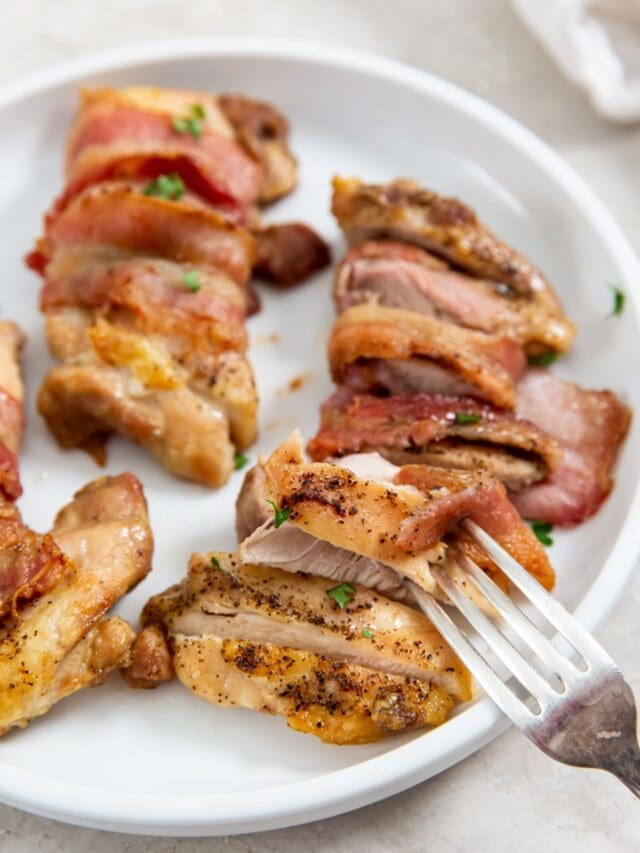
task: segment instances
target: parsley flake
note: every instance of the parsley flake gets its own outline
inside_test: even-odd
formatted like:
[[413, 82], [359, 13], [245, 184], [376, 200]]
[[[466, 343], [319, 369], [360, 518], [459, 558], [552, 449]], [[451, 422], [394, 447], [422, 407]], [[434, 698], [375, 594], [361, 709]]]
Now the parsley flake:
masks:
[[196, 104], [191, 109], [188, 115], [184, 117], [173, 117], [171, 124], [173, 130], [177, 133], [191, 135], [194, 139], [199, 140], [202, 134], [203, 126], [205, 115], [204, 107], [200, 104]]
[[243, 468], [247, 464], [248, 460], [247, 456], [237, 451], [234, 455], [234, 469], [239, 470]]
[[327, 590], [327, 595], [335, 601], [341, 609], [344, 609], [346, 605], [351, 601], [356, 591], [350, 584], [343, 582], [335, 587]]
[[185, 188], [184, 184], [180, 177], [175, 171], [169, 174], [162, 174], [147, 184], [144, 189], [144, 194], [148, 196], [158, 196], [165, 199], [172, 200], [179, 200], [183, 195]]
[[370, 639], [374, 636], [374, 632], [368, 628], [364, 628], [362, 631], [362, 636], [368, 639]]
[[608, 285], [613, 294], [613, 307], [608, 317], [616, 316], [622, 314], [625, 306], [626, 294], [619, 288], [613, 285]]
[[221, 569], [220, 564], [218, 560], [215, 556], [211, 556], [210, 558], [210, 562], [213, 567], [219, 570]]
[[192, 292], [196, 292], [200, 290], [201, 286], [197, 270], [189, 270], [183, 275], [182, 279], [182, 283], [188, 290]]
[[545, 546], [549, 546], [553, 545], [553, 540], [550, 534], [554, 527], [549, 522], [539, 521], [533, 521], [531, 524], [532, 531], [540, 542]]
[[558, 357], [558, 353], [552, 352], [548, 352], [535, 356], [531, 356], [529, 359], [529, 363], [535, 365], [544, 367], [548, 366], [556, 361]]
[[289, 519], [290, 511], [289, 507], [282, 508], [282, 509], [277, 506], [274, 501], [268, 499], [267, 503], [271, 505], [274, 511], [275, 519], [275, 528], [278, 529], [283, 523]]
[[473, 413], [456, 412], [454, 420], [457, 425], [473, 424], [478, 422], [481, 420], [481, 416], [479, 414]]

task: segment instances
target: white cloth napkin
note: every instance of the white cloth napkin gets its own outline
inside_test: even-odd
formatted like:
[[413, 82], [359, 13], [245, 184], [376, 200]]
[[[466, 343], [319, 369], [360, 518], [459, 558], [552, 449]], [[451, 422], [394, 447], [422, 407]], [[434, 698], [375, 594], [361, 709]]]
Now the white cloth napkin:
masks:
[[640, 0], [512, 0], [515, 10], [527, 27], [536, 35], [568, 77], [586, 91], [596, 111], [606, 118], [620, 122], [640, 121]]

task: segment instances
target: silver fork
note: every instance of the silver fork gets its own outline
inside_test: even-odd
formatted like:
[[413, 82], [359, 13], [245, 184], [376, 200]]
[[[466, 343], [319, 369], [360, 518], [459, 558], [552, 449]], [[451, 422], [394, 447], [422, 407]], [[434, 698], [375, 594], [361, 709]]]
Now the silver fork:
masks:
[[[468, 532], [484, 549], [509, 579], [583, 659], [585, 666], [581, 668], [559, 650], [474, 562], [465, 557], [465, 567], [468, 576], [501, 618], [535, 655], [525, 658], [506, 637], [494, 618], [490, 618], [456, 585], [444, 570], [432, 570], [435, 579], [448, 598], [495, 655], [505, 664], [513, 680], [504, 681], [494, 667], [431, 596], [411, 582], [407, 582], [420, 606], [499, 708], [542, 750], [557, 761], [576, 766], [602, 769], [614, 774], [640, 799], [640, 752], [636, 732], [636, 707], [632, 691], [614, 662], [586, 630], [515, 560], [481, 528], [469, 519], [463, 523]], [[540, 670], [553, 673], [555, 678], [544, 678]], [[534, 668], [535, 661], [542, 661], [545, 666]]]

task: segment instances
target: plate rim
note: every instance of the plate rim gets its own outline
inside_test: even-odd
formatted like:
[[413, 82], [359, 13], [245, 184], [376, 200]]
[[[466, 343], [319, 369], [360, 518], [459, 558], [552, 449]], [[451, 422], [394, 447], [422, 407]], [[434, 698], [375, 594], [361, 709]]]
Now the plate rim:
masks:
[[[508, 729], [509, 722], [487, 697], [481, 697], [463, 712], [446, 723], [450, 743], [427, 734], [375, 757], [314, 778], [238, 794], [184, 795], [135, 794], [87, 788], [0, 764], [0, 801], [26, 811], [78, 825], [124, 832], [164, 835], [216, 835], [272, 829], [312, 821], [355, 809], [406, 789], [458, 763]], [[542, 139], [498, 107], [444, 79], [410, 65], [359, 50], [318, 42], [265, 37], [236, 36], [215, 38], [185, 38], [134, 43], [111, 50], [92, 53], [43, 68], [0, 86], [0, 111], [17, 102], [87, 75], [118, 70], [126, 65], [243, 55], [323, 64], [339, 70], [358, 71], [401, 84], [444, 102], [495, 132], [546, 171], [597, 228], [622, 272], [629, 305], [640, 322], [640, 261], [620, 225], [584, 179]], [[633, 518], [640, 513], [640, 482], [631, 497], [620, 534], [593, 583], [573, 612], [590, 631], [596, 628], [619, 599], [640, 555], [640, 545]]]

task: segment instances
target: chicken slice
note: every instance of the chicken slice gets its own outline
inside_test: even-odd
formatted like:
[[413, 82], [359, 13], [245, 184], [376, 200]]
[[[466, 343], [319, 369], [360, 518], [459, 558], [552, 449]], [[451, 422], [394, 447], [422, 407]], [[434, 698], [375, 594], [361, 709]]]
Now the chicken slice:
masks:
[[[440, 594], [430, 572], [430, 565], [438, 564], [453, 571], [459, 541], [468, 541], [458, 530], [458, 522], [467, 516], [475, 520], [548, 588], [553, 586], [554, 574], [545, 551], [522, 520], [508, 498], [503, 484], [488, 475], [417, 465], [396, 467], [376, 454], [358, 454], [330, 463], [306, 463], [303, 456], [300, 435], [295, 433], [270, 455], [264, 466], [264, 480], [254, 471], [238, 498], [238, 529], [244, 532], [251, 527], [251, 515], [255, 513], [253, 532], [239, 545], [239, 554], [245, 562], [273, 565], [289, 570], [317, 573], [348, 582], [356, 581], [402, 600], [409, 598], [403, 582], [406, 577], [430, 592]], [[485, 559], [480, 561], [495, 574], [498, 569]], [[268, 502], [277, 509], [264, 517]], [[257, 492], [263, 488], [262, 510]]]
[[471, 397], [415, 393], [383, 397], [355, 393], [347, 387], [339, 388], [322, 406], [320, 430], [308, 445], [308, 452], [315, 461], [356, 453], [377, 451], [396, 465], [421, 463], [447, 468], [471, 470], [486, 469], [513, 491], [518, 491], [545, 478], [561, 464], [563, 453], [558, 443], [529, 420]]
[[335, 177], [333, 183], [332, 210], [350, 243], [355, 244], [368, 239], [387, 238], [420, 246], [443, 258], [454, 266], [479, 279], [494, 283], [496, 293], [508, 299], [513, 298], [531, 304], [531, 320], [539, 329], [528, 343], [528, 351], [532, 354], [547, 351], [567, 351], [575, 339], [575, 327], [566, 316], [551, 285], [537, 268], [521, 254], [498, 239], [478, 218], [473, 210], [457, 199], [443, 197], [409, 180], [398, 180], [385, 185], [368, 185], [354, 178]]
[[339, 312], [356, 304], [371, 303], [424, 313], [455, 324], [489, 333], [505, 335], [521, 345], [532, 355], [565, 348], [568, 320], [561, 321], [540, 304], [536, 294], [505, 293], [505, 285], [473, 277], [455, 270], [423, 248], [390, 240], [369, 240], [355, 246], [345, 255], [336, 272], [334, 287], [334, 301]]
[[336, 383], [348, 385], [358, 392], [378, 391], [391, 394], [419, 392], [477, 396], [503, 408], [514, 409], [516, 399], [514, 383], [527, 366], [523, 350], [509, 339], [461, 328], [425, 315], [400, 309], [363, 304], [348, 309], [337, 318], [328, 345], [329, 360], [332, 376]]
[[16, 324], [7, 320], [0, 320], [0, 500], [16, 500], [22, 492], [18, 468], [17, 455], [20, 447], [24, 425], [24, 389], [19, 362], [19, 356], [26, 337]]
[[[193, 555], [187, 577], [181, 585], [151, 599], [142, 615], [145, 626], [161, 626], [167, 637], [176, 674], [186, 687], [214, 704], [251, 708], [283, 715], [292, 728], [310, 732], [331, 743], [359, 743], [374, 740], [396, 731], [443, 722], [455, 699], [466, 700], [472, 695], [469, 674], [423, 615], [363, 588], [353, 588], [351, 600], [341, 608], [333, 597], [331, 580], [291, 574], [273, 568], [244, 565], [232, 554]], [[137, 662], [134, 648], [132, 667], [138, 664], [138, 678], [144, 674], [145, 651]]]
[[134, 637], [134, 631], [120, 619], [106, 617], [107, 611], [150, 570], [152, 539], [142, 487], [132, 474], [98, 479], [78, 492], [73, 501], [58, 513], [51, 535], [64, 555], [63, 566], [58, 570], [55, 582], [44, 592], [18, 608], [16, 613], [6, 615], [0, 625], [0, 733], [14, 726], [24, 727], [34, 718], [45, 713], [60, 699], [83, 687], [100, 683], [112, 669], [123, 664]]

